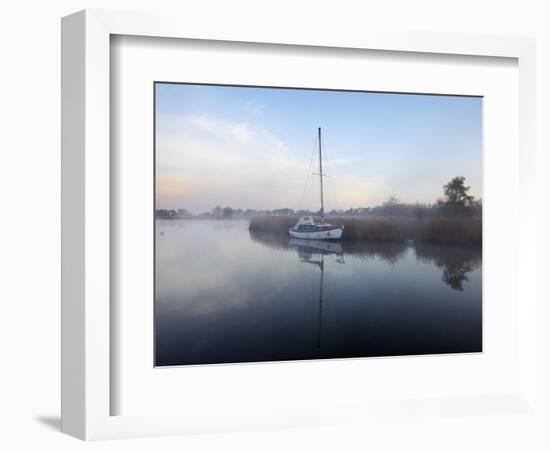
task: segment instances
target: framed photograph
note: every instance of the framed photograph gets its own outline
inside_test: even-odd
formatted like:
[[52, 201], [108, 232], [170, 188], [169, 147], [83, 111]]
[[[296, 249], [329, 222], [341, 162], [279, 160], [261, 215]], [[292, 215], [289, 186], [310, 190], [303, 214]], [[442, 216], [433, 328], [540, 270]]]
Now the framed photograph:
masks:
[[292, 30], [220, 27], [211, 32], [187, 19], [148, 14], [84, 11], [62, 19], [63, 73], [63, 248], [62, 429], [69, 434], [87, 440], [375, 420], [396, 417], [493, 414], [503, 410], [524, 413], [535, 411], [536, 335], [535, 249], [533, 196], [535, 99], [533, 41], [529, 39], [462, 35], [340, 31], [327, 34]]
[[160, 367], [205, 364], [482, 352], [482, 97], [172, 83], [164, 82], [154, 84], [155, 110], [155, 365]]

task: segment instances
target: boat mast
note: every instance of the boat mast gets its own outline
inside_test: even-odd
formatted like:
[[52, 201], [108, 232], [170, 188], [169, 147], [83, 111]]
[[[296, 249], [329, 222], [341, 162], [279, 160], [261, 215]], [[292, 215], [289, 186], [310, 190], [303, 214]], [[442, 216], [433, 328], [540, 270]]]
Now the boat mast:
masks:
[[319, 127], [318, 130], [319, 152], [319, 166], [320, 174], [319, 172], [320, 178], [320, 192], [321, 206], [320, 213], [321, 223], [324, 223], [324, 211], [323, 190], [323, 181], [322, 160], [321, 138], [321, 127]]

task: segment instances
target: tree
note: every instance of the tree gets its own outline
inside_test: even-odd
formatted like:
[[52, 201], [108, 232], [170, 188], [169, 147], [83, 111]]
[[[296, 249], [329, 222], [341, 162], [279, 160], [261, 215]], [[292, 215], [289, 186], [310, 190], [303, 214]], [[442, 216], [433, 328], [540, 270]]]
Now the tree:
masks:
[[392, 195], [384, 202], [382, 206], [383, 210], [383, 214], [389, 217], [395, 217], [397, 214], [400, 205], [400, 201], [399, 200], [396, 196]]
[[177, 210], [177, 214], [178, 218], [191, 218], [192, 216], [193, 215], [186, 210], [182, 208], [180, 208]]
[[231, 207], [226, 207], [224, 208], [223, 209], [223, 213], [222, 211], [223, 218], [227, 219], [232, 218], [234, 211]]
[[471, 211], [474, 205], [474, 197], [468, 194], [470, 187], [465, 185], [465, 177], [461, 176], [455, 177], [448, 183], [443, 186], [444, 190], [444, 199], [438, 200], [438, 204], [444, 213], [457, 217], [461, 215], [468, 215]]

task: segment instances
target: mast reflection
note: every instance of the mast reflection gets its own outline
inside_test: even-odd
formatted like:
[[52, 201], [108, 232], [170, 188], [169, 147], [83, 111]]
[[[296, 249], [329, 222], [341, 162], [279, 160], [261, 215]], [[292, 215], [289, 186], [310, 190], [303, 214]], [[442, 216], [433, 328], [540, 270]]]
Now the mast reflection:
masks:
[[317, 349], [321, 350], [321, 343], [323, 315], [323, 305], [324, 301], [329, 300], [324, 298], [325, 256], [334, 256], [334, 260], [339, 264], [345, 264], [343, 248], [339, 242], [321, 241], [297, 239], [291, 239], [288, 244], [290, 248], [295, 249], [298, 255], [300, 261], [309, 264], [316, 266], [320, 269], [319, 288], [318, 328], [317, 337]]

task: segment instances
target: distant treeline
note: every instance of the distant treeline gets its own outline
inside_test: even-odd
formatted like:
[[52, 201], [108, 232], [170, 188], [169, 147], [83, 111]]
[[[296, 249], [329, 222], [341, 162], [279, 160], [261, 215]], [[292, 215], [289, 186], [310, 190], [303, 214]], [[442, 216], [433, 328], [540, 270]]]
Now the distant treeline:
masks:
[[[380, 205], [371, 207], [365, 207], [351, 208], [346, 210], [340, 209], [334, 209], [324, 212], [325, 217], [343, 218], [350, 217], [383, 218], [421, 219], [434, 218], [467, 218], [480, 219], [482, 215], [482, 204], [481, 199], [476, 199], [468, 193], [470, 187], [465, 185], [465, 177], [455, 177], [443, 187], [444, 196], [433, 203], [404, 203], [393, 195]], [[302, 209], [296, 210], [289, 208], [268, 209], [262, 210], [234, 208], [228, 206], [224, 207], [217, 205], [210, 211], [195, 215], [182, 208], [178, 209], [162, 209], [156, 210], [156, 217], [166, 219], [251, 219], [255, 217], [274, 216], [298, 217], [306, 215], [318, 216], [320, 212]]]

